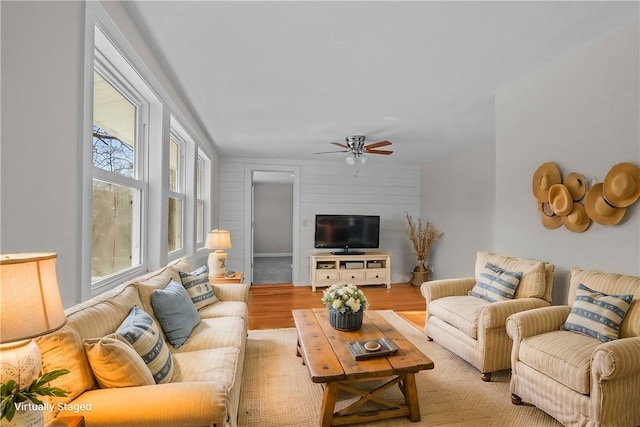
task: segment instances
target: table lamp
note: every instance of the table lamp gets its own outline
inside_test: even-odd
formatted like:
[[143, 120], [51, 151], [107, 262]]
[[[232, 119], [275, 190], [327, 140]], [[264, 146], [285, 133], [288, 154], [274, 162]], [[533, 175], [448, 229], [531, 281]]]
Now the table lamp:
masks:
[[208, 259], [209, 277], [224, 277], [226, 273], [226, 265], [227, 255], [224, 251], [224, 249], [228, 249], [232, 247], [229, 231], [224, 230], [214, 229], [208, 233], [208, 236], [205, 245], [206, 249], [214, 249], [214, 252], [210, 253]]
[[27, 388], [41, 373], [41, 355], [38, 347], [33, 338], [56, 331], [65, 325], [66, 319], [56, 277], [56, 253], [51, 253], [0, 254], [0, 382], [4, 384], [11, 379], [17, 382], [20, 389]]

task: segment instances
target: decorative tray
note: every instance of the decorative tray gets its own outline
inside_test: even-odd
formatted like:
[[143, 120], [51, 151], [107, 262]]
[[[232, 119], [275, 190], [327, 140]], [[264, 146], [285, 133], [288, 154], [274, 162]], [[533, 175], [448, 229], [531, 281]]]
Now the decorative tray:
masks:
[[[373, 357], [386, 356], [397, 353], [398, 349], [391, 341], [386, 338], [381, 338], [377, 339], [363, 340], [346, 343], [347, 347], [354, 359], [359, 361]], [[367, 349], [368, 346], [372, 349]]]

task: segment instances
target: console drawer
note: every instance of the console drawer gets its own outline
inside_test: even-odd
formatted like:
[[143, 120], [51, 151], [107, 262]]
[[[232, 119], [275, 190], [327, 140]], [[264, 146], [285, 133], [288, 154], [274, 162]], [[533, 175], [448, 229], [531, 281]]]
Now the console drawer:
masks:
[[317, 282], [321, 282], [334, 281], [339, 280], [341, 274], [337, 271], [329, 271], [325, 270], [323, 271], [316, 271], [316, 280]]
[[343, 281], [348, 281], [352, 280], [357, 281], [364, 280], [365, 275], [364, 272], [360, 271], [354, 271], [350, 272], [341, 272], [340, 275], [340, 279]]
[[376, 269], [374, 270], [370, 270], [366, 272], [366, 279], [369, 280], [376, 280], [374, 279], [386, 280], [387, 276], [386, 271], [385, 269]]

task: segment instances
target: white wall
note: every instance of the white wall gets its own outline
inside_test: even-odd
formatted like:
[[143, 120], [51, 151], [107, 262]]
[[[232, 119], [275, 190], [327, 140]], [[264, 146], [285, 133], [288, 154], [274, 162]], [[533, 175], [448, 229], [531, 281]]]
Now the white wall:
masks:
[[[52, 251], [58, 254], [57, 273], [64, 305], [69, 306], [82, 300], [82, 287], [88, 287], [90, 283], [82, 283], [82, 189], [83, 183], [82, 146], [88, 140], [83, 136], [85, 65], [85, 17], [93, 24], [92, 3], [60, 1], [24, 2], [2, 2], [1, 7], [1, 78], [2, 94], [1, 163], [0, 250], [4, 253], [28, 251]], [[114, 22], [127, 39], [129, 46], [139, 54], [154, 79], [161, 84], [164, 93], [177, 107], [176, 113], [179, 119], [198, 139], [206, 141], [201, 130], [165, 74], [161, 66], [119, 3], [108, 1], [105, 5]], [[219, 160], [211, 146], [209, 153], [215, 166]]]
[[81, 131], [82, 127], [84, 6], [81, 2], [1, 2], [2, 103], [1, 154], [1, 220], [0, 247], [3, 253], [17, 252], [50, 251], [58, 253], [57, 269], [62, 298], [66, 305], [78, 301], [80, 293], [81, 183]]
[[422, 197], [421, 204], [422, 220], [432, 222], [444, 235], [435, 245], [430, 257], [430, 262], [433, 273], [431, 278], [436, 279], [473, 276], [477, 250], [490, 250], [493, 245], [493, 219], [495, 208], [495, 145], [491, 142], [465, 151], [436, 162], [429, 163], [422, 166]]
[[309, 285], [309, 255], [317, 250], [313, 248], [315, 214], [319, 213], [354, 214], [372, 214], [381, 216], [381, 232], [380, 251], [392, 252], [392, 282], [407, 282], [416, 261], [411, 251], [404, 214], [405, 210], [415, 216], [419, 214], [420, 192], [420, 166], [396, 165], [371, 156], [369, 162], [359, 168], [358, 176], [354, 178], [354, 168], [349, 166], [339, 156], [333, 161], [301, 161], [225, 158], [221, 161], [220, 179], [221, 183], [220, 226], [231, 231], [233, 247], [229, 252], [228, 268], [238, 271], [247, 271], [244, 265], [245, 241], [244, 226], [250, 207], [245, 205], [245, 192], [247, 188], [245, 165], [264, 164], [274, 167], [282, 166], [284, 171], [289, 166], [300, 167], [300, 204], [298, 274], [293, 280], [295, 285]]
[[609, 169], [620, 161], [640, 164], [639, 25], [637, 21], [568, 55], [542, 70], [502, 90], [496, 97], [496, 185], [495, 250], [552, 261], [557, 267], [554, 302], [566, 300], [569, 269], [574, 266], [636, 275], [640, 274], [640, 210], [637, 204], [628, 210], [622, 224], [608, 227], [594, 224], [584, 233], [573, 233], [564, 228], [549, 230], [541, 225], [531, 189], [531, 177], [542, 162], [554, 161], [564, 175], [576, 171], [584, 174], [587, 180], [596, 179], [601, 182]]
[[[620, 162], [640, 163], [639, 23], [636, 22], [572, 52], [545, 68], [510, 84], [495, 96], [496, 136], [495, 147], [477, 148], [422, 167], [422, 214], [446, 233], [434, 255], [435, 277], [456, 277], [472, 273], [473, 261], [472, 254], [478, 249], [486, 249], [510, 255], [542, 259], [556, 264], [553, 304], [565, 303], [567, 295], [569, 271], [572, 266], [636, 275], [640, 274], [640, 202], [629, 209], [621, 225], [605, 227], [594, 223], [584, 234], [572, 233], [564, 228], [549, 230], [542, 226], [532, 192], [532, 175], [539, 165], [547, 161], [554, 161], [565, 175], [574, 171], [584, 174], [586, 178], [601, 181], [612, 166]], [[456, 259], [465, 264], [456, 269]]]
[[266, 183], [255, 182], [254, 187], [254, 255], [283, 254], [291, 254], [293, 234], [291, 225], [293, 220], [293, 183]]

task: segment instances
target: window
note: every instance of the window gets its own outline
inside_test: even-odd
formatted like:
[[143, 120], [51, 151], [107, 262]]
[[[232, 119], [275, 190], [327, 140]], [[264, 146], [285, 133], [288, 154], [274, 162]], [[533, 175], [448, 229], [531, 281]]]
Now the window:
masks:
[[[91, 276], [94, 283], [105, 278], [139, 265], [141, 261], [142, 226], [141, 222], [145, 182], [140, 179], [143, 174], [140, 158], [139, 141], [142, 105], [132, 93], [128, 93], [124, 87], [115, 87], [117, 79], [113, 76], [106, 77], [96, 69], [94, 73], [92, 154], [93, 163]], [[107, 70], [103, 70], [104, 75], [108, 74]]]
[[87, 77], [93, 76], [93, 87], [87, 86], [86, 98], [93, 101], [85, 106], [87, 145], [91, 150], [91, 157], [87, 154], [84, 165], [87, 178], [83, 190], [83, 244], [82, 277], [91, 278], [91, 286], [86, 295], [95, 295], [147, 271], [150, 265], [162, 265], [181, 256], [190, 256], [204, 248], [205, 235], [211, 221], [211, 158], [194, 135], [202, 137], [197, 129], [185, 128], [174, 114], [183, 119], [179, 110], [117, 28], [98, 19], [93, 30], [94, 57], [87, 60]]
[[184, 210], [185, 202], [183, 171], [184, 167], [183, 154], [185, 144], [181, 141], [177, 135], [172, 134], [169, 141], [169, 176], [168, 223], [168, 252], [174, 252], [183, 248]]
[[207, 187], [205, 179], [207, 167], [206, 167], [205, 158], [199, 154], [197, 159], [196, 170], [196, 246], [199, 248], [204, 247], [205, 241], [205, 233], [206, 197], [205, 192]]

